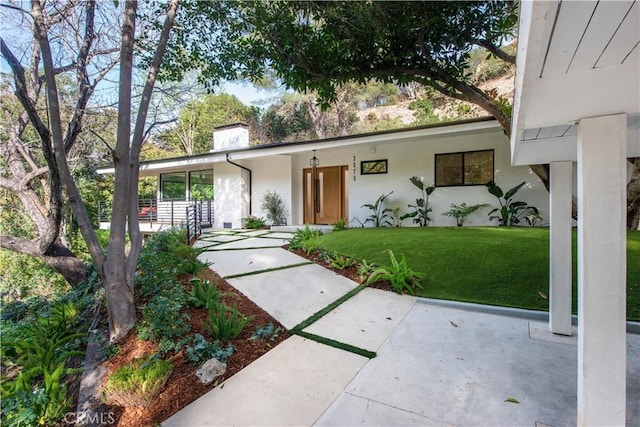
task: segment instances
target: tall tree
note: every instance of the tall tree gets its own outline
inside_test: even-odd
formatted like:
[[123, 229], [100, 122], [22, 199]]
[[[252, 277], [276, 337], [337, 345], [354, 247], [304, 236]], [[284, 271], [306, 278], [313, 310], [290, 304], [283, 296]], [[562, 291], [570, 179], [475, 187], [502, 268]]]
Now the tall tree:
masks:
[[[515, 65], [515, 58], [501, 47], [515, 37], [518, 19], [517, 2], [502, 0], [480, 1], [297, 1], [251, 0], [209, 3], [201, 4], [196, 12], [203, 15], [223, 17], [229, 30], [223, 35], [209, 31], [206, 27], [184, 29], [191, 38], [194, 30], [209, 47], [198, 44], [198, 50], [224, 52], [197, 65], [210, 74], [221, 70], [231, 74], [238, 71], [229, 65], [242, 63], [241, 73], [248, 78], [259, 79], [266, 68], [271, 68], [288, 86], [300, 91], [313, 90], [318, 93], [320, 102], [326, 106], [337, 97], [336, 89], [346, 82], [365, 82], [370, 79], [401, 84], [416, 82], [433, 88], [446, 96], [476, 104], [497, 119], [508, 136], [511, 132], [511, 102], [494, 91], [483, 91], [470, 78], [469, 68], [470, 52], [479, 47], [505, 62]], [[545, 185], [549, 189], [549, 165], [530, 165]], [[639, 185], [635, 174], [633, 178], [634, 187]], [[631, 208], [638, 217], [640, 208]]]
[[240, 122], [248, 124], [252, 128], [250, 133], [252, 137], [258, 134], [257, 129], [259, 122], [259, 111], [242, 103], [236, 96], [224, 93], [219, 94], [211, 94], [192, 100], [180, 111], [179, 117], [175, 124], [160, 135], [159, 139], [167, 142], [184, 153], [189, 155], [209, 151], [211, 148], [213, 132], [216, 127]]
[[[81, 233], [105, 287], [109, 317], [110, 338], [113, 342], [121, 339], [135, 325], [135, 308], [133, 302], [133, 279], [142, 241], [138, 223], [137, 206], [140, 149], [144, 140], [147, 111], [164, 52], [168, 43], [178, 7], [178, 0], [171, 0], [167, 3], [153, 4], [145, 12], [162, 11], [162, 20], [151, 19], [143, 32], [148, 38], [141, 38], [149, 49], [151, 39], [158, 40], [148, 60], [149, 69], [139, 102], [132, 132], [132, 77], [136, 44], [136, 28], [138, 2], [130, 0], [123, 5], [120, 48], [107, 50], [116, 54], [113, 64], [119, 63], [117, 128], [116, 143], [111, 151], [115, 168], [115, 183], [109, 245], [106, 251], [100, 246], [69, 163], [69, 152], [81, 130], [87, 104], [97, 85], [96, 79], [105, 77], [111, 68], [102, 68], [95, 74], [91, 74], [102, 51], [98, 46], [100, 38], [95, 30], [97, 5], [95, 1], [77, 2], [73, 1], [63, 4], [45, 4], [39, 0], [31, 0], [31, 10], [24, 10], [18, 5], [6, 6], [12, 11], [31, 19], [33, 33], [32, 66], [31, 70], [32, 80], [39, 83], [35, 91], [45, 90], [47, 122], [43, 120], [26, 83], [25, 70], [4, 40], [0, 41], [3, 56], [11, 67], [17, 96], [24, 109], [23, 121], [31, 124], [38, 133], [47, 167], [31, 170], [37, 177], [48, 173], [51, 212], [56, 218], [57, 227], [44, 227], [48, 237], [41, 240], [50, 245], [58, 239], [61, 192], [62, 183], [75, 216]], [[65, 116], [60, 100], [57, 75], [70, 70], [77, 75], [76, 107], [64, 131]], [[70, 50], [77, 45], [77, 52], [70, 63], [59, 63], [65, 57], [57, 50], [67, 33], [77, 27], [68, 19], [66, 13], [82, 10], [84, 32], [79, 45], [67, 44]], [[15, 164], [18, 171], [21, 163], [29, 164], [28, 156], [14, 159], [8, 151], [4, 157]], [[131, 245], [129, 253], [125, 254], [125, 237], [128, 229]], [[101, 14], [100, 25], [115, 24], [106, 16]], [[109, 29], [103, 27], [101, 36], [108, 34]]]
[[[1, 247], [41, 258], [64, 276], [69, 283], [74, 284], [84, 280], [85, 268], [81, 261], [63, 244], [60, 233], [62, 214], [62, 187], [57, 163], [54, 155], [53, 138], [45, 103], [45, 79], [41, 72], [42, 55], [37, 43], [35, 15], [41, 24], [50, 27], [52, 37], [66, 42], [59, 42], [56, 54], [60, 63], [50, 71], [50, 79], [61, 81], [60, 99], [73, 100], [63, 114], [67, 122], [67, 131], [62, 137], [62, 150], [66, 153], [70, 152], [78, 139], [89, 99], [96, 87], [118, 61], [112, 55], [116, 52], [106, 47], [104, 41], [97, 43], [94, 27], [96, 4], [89, 0], [83, 9], [71, 7], [49, 7], [46, 11], [39, 7], [30, 11], [22, 9], [19, 5], [3, 4], [3, 12], [14, 12], [18, 19], [32, 17], [30, 29], [34, 37], [24, 45], [28, 48], [21, 56], [29, 61], [24, 67], [4, 39], [0, 37], [0, 52], [11, 69], [15, 88], [15, 96], [2, 96], [3, 130], [0, 141], [0, 153], [5, 169], [0, 179], [0, 187], [13, 194], [17, 198], [33, 223], [35, 232], [32, 238], [12, 234], [6, 228], [0, 236]], [[70, 89], [72, 80], [65, 77], [66, 74], [75, 75], [77, 82], [75, 89]], [[59, 25], [64, 21], [75, 31], [63, 31]], [[10, 13], [3, 13], [3, 22], [8, 23], [13, 21]], [[88, 59], [91, 55], [96, 57], [93, 68], [88, 68]]]

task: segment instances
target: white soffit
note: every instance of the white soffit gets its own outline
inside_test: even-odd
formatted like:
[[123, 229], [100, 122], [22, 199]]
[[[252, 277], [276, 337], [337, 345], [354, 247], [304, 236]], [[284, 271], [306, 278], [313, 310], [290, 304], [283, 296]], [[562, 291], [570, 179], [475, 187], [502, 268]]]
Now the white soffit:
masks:
[[640, 132], [638, 128], [640, 107], [640, 5], [638, 1], [523, 1], [521, 4], [513, 123], [511, 140], [513, 164], [547, 163], [556, 160], [576, 160], [576, 135], [575, 122], [582, 118], [624, 113], [628, 114], [628, 156], [640, 156]]

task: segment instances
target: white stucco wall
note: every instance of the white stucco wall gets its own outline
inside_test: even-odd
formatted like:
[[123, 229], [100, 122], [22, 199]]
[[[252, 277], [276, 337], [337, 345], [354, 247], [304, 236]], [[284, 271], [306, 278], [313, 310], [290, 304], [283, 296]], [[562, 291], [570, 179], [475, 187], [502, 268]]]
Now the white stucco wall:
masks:
[[[539, 208], [544, 224], [548, 224], [548, 193], [536, 175], [527, 166], [511, 167], [510, 162], [509, 141], [501, 130], [497, 129], [464, 136], [446, 136], [431, 140], [374, 144], [341, 149], [318, 150], [316, 154], [320, 161], [320, 166], [348, 165], [350, 174], [349, 185], [349, 220], [357, 218], [362, 221], [372, 213], [361, 205], [374, 202], [383, 193], [395, 192], [387, 199], [387, 206], [391, 208], [400, 207], [401, 215], [412, 210], [406, 206], [420, 196], [420, 191], [408, 180], [412, 176], [424, 177], [424, 182], [431, 185], [434, 181], [434, 154], [494, 149], [495, 182], [506, 191], [524, 180], [528, 183], [516, 194], [516, 200], [522, 200]], [[430, 197], [432, 226], [455, 226], [455, 219], [441, 215], [450, 208], [450, 204], [469, 204], [486, 203], [497, 207], [497, 200], [487, 190], [485, 186], [462, 186], [458, 187], [438, 187]], [[292, 160], [292, 219], [294, 224], [302, 224], [302, 169], [307, 168], [313, 153], [295, 154]], [[388, 159], [388, 174], [360, 175], [360, 161]], [[464, 225], [490, 225], [487, 214], [491, 208], [486, 208], [467, 217]], [[414, 226], [409, 218], [403, 222], [403, 226]], [[358, 221], [351, 221], [354, 227]]]
[[230, 222], [233, 228], [241, 228], [241, 219], [249, 215], [248, 178], [248, 173], [237, 166], [224, 162], [214, 164], [214, 201], [215, 217], [214, 228], [223, 228], [225, 222]]
[[262, 201], [265, 194], [269, 191], [276, 192], [281, 198], [287, 212], [287, 224], [292, 224], [292, 190], [293, 186], [292, 181], [292, 175], [291, 156], [287, 155], [279, 155], [266, 158], [249, 160], [244, 162], [244, 166], [248, 167], [252, 172], [252, 205], [251, 214], [260, 217], [266, 218], [266, 213], [261, 208]]

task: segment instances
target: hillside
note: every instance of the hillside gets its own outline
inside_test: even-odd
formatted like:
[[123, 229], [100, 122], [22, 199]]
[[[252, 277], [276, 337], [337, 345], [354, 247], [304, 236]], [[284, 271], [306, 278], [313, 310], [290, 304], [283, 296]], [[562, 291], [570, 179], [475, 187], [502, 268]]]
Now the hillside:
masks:
[[[441, 120], [449, 119], [449, 120], [473, 118], [486, 116], [487, 112], [476, 105], [460, 101], [439, 95], [431, 99], [434, 107], [434, 111]], [[356, 113], [360, 121], [366, 121], [374, 118], [378, 120], [388, 120], [399, 119], [404, 125], [410, 125], [415, 121], [414, 110], [409, 109], [409, 104], [414, 100], [404, 100], [394, 105], [390, 105], [364, 109]], [[495, 89], [499, 96], [504, 96], [511, 100], [513, 99], [514, 83], [514, 76], [508, 73], [507, 75], [481, 83], [479, 87], [485, 91]]]

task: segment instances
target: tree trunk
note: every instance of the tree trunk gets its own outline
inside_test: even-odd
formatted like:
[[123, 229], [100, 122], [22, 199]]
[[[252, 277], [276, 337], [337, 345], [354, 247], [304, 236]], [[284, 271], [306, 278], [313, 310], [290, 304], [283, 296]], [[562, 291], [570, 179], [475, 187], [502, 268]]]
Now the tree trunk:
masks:
[[128, 221], [130, 241], [130, 250], [126, 262], [126, 280], [132, 290], [134, 286], [134, 277], [142, 244], [142, 234], [140, 233], [138, 213], [138, 189], [140, 154], [144, 140], [144, 133], [147, 114], [156, 80], [158, 74], [177, 12], [178, 0], [172, 0], [168, 8], [163, 28], [149, 71], [138, 110], [130, 151], [129, 166], [129, 214]]
[[316, 137], [319, 139], [323, 139], [327, 137], [323, 127], [323, 120], [324, 114], [322, 110], [317, 106], [315, 98], [309, 100], [306, 104], [308, 113], [310, 117], [316, 133]]
[[86, 266], [75, 254], [59, 242], [54, 242], [46, 253], [40, 252], [40, 246], [38, 241], [32, 241], [11, 236], [0, 235], [0, 247], [37, 258], [42, 260], [64, 277], [67, 282], [73, 287], [77, 286], [86, 280]]
[[135, 309], [133, 297], [133, 290], [127, 283], [125, 261], [125, 240], [126, 226], [129, 209], [129, 153], [131, 129], [131, 95], [133, 60], [135, 25], [137, 2], [128, 0], [125, 5], [123, 17], [120, 59], [118, 118], [117, 140], [113, 155], [115, 175], [112, 216], [110, 228], [109, 244], [104, 266], [104, 282], [109, 318], [110, 342], [116, 342], [124, 338], [135, 323]]

